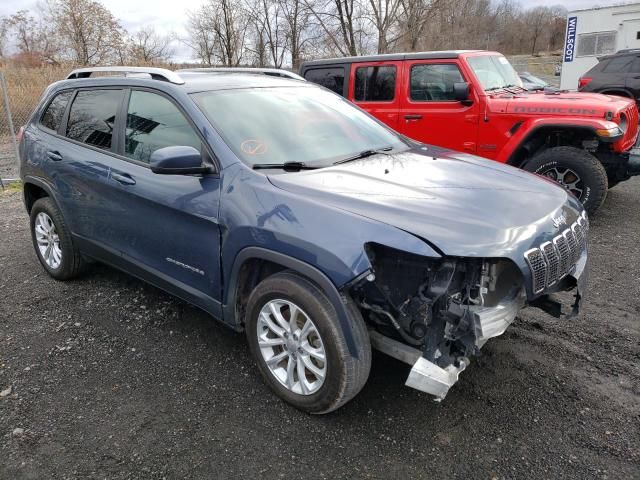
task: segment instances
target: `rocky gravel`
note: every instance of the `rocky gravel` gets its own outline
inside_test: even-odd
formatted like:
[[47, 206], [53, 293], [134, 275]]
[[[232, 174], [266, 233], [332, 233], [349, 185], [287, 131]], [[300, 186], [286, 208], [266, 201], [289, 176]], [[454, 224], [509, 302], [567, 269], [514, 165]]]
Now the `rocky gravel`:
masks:
[[370, 378], [361, 394], [343, 408], [327, 416], [308, 416], [280, 401], [266, 387], [252, 361], [244, 339], [196, 309], [125, 274], [97, 264], [79, 280], [60, 283], [48, 277], [38, 263], [30, 241], [27, 217], [18, 191], [0, 192], [0, 479], [145, 478], [466, 478], [480, 479], [545, 478], [640, 478], [640, 177], [612, 189], [604, 207], [592, 221], [590, 291], [583, 314], [572, 320], [556, 320], [534, 309], [527, 309], [505, 335], [489, 342], [442, 403], [434, 403], [429, 396], [402, 386], [410, 367], [376, 353]]

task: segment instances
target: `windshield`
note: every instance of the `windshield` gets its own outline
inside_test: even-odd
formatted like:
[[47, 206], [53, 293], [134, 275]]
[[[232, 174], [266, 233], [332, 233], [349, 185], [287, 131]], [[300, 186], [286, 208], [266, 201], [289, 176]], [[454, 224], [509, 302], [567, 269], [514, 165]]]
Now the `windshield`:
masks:
[[335, 94], [316, 87], [296, 86], [283, 87], [210, 91], [193, 94], [195, 101], [229, 146], [242, 161], [252, 167], [269, 164], [283, 164], [289, 162], [300, 162], [308, 166], [327, 166], [336, 161], [354, 156], [366, 150], [386, 150], [408, 148], [398, 135], [380, 124], [366, 114]]
[[495, 90], [507, 87], [522, 87], [522, 83], [517, 73], [506, 58], [500, 55], [481, 55], [483, 56], [468, 57], [468, 62], [485, 91]]

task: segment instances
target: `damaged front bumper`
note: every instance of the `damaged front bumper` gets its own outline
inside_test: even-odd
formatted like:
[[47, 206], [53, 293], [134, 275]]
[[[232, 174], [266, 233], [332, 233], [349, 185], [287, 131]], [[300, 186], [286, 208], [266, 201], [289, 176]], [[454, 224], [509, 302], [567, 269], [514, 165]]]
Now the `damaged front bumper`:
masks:
[[[459, 357], [451, 364], [444, 366], [440, 366], [426, 358], [426, 353], [419, 349], [388, 337], [374, 330], [370, 330], [370, 336], [373, 347], [386, 354], [413, 366], [404, 385], [416, 389], [434, 396], [436, 401], [443, 400], [451, 388], [458, 380], [460, 375], [470, 363], [468, 357]], [[502, 335], [514, 321], [519, 311], [527, 305], [525, 290], [521, 289], [517, 295], [492, 307], [470, 306], [475, 334], [475, 345], [479, 349], [491, 338]], [[585, 291], [588, 274], [586, 249], [568, 276], [570, 281], [575, 282], [575, 300], [568, 318], [577, 314], [581, 306]], [[546, 301], [531, 304], [548, 312], [544, 306], [554, 302], [554, 308], [561, 308], [557, 302], [551, 298], [548, 293], [538, 298]]]

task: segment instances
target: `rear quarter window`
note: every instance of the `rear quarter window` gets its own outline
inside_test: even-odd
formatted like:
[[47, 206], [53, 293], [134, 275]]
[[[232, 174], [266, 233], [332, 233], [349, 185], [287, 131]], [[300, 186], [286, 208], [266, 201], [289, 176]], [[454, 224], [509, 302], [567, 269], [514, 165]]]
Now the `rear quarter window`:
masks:
[[304, 75], [305, 79], [309, 81], [320, 85], [338, 94], [343, 95], [344, 89], [344, 79], [345, 75], [343, 67], [333, 67], [331, 68], [320, 68], [307, 70]]
[[95, 147], [106, 150], [112, 150], [112, 139], [116, 113], [121, 100], [122, 90], [80, 90], [76, 96], [71, 107], [67, 124], [66, 136], [71, 139]]
[[605, 73], [625, 73], [630, 71], [634, 58], [635, 57], [629, 56], [620, 57], [612, 58], [608, 63], [602, 70]]
[[57, 131], [62, 121], [62, 119], [68, 103], [72, 95], [72, 91], [67, 91], [58, 94], [53, 98], [45, 110], [40, 120], [41, 125], [50, 130]]

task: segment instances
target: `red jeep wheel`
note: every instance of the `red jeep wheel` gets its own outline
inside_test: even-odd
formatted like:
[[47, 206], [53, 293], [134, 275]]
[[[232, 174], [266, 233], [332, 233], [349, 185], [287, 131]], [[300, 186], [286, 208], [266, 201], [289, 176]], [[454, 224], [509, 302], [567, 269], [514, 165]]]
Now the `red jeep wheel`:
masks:
[[579, 199], [583, 204], [589, 215], [593, 214], [602, 204], [606, 198], [608, 186], [607, 174], [601, 162], [587, 151], [574, 147], [562, 146], [548, 149], [532, 158], [524, 167], [525, 170], [545, 176], [556, 181]]

